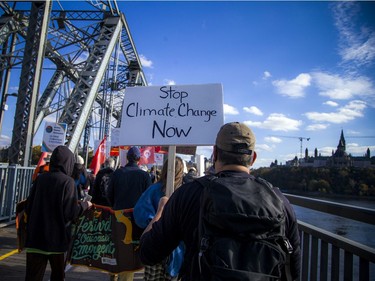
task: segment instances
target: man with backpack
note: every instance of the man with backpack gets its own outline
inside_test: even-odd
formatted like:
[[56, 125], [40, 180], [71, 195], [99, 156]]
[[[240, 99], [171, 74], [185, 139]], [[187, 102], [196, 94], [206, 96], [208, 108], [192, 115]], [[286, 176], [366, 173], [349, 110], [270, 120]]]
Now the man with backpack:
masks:
[[[147, 172], [142, 170], [139, 166], [139, 162], [141, 158], [141, 152], [139, 148], [133, 145], [127, 152], [127, 158], [128, 162], [125, 166], [114, 171], [111, 177], [108, 188], [107, 194], [110, 205], [115, 210], [133, 209], [139, 199], [143, 193], [151, 184], [151, 178]], [[120, 272], [117, 279], [113, 274], [110, 280], [127, 281], [134, 281], [134, 272]], [[133, 236], [134, 241], [138, 239]]]
[[91, 202], [98, 205], [107, 206], [111, 206], [109, 201], [108, 198], [108, 189], [111, 176], [115, 170], [115, 161], [112, 157], [108, 157], [103, 164], [102, 168], [98, 173], [96, 176], [93, 187], [91, 193], [92, 198]]
[[300, 271], [300, 240], [296, 218], [292, 207], [280, 191], [265, 180], [250, 175], [250, 168], [256, 159], [254, 134], [245, 124], [234, 122], [223, 125], [217, 135], [213, 152], [216, 175], [208, 175], [180, 187], [169, 199], [165, 197], [161, 198], [158, 212], [141, 238], [140, 257], [144, 264], [151, 265], [161, 261], [183, 240], [186, 246], [183, 268], [180, 272], [181, 279], [194, 281], [201, 280], [298, 280]]

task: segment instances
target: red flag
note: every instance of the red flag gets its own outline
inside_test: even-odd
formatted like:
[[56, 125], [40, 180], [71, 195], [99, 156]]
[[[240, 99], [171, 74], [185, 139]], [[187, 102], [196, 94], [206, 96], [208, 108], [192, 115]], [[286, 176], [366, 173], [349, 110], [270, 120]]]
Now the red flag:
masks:
[[105, 153], [105, 149], [106, 137], [104, 137], [102, 141], [100, 143], [96, 151], [91, 163], [90, 167], [89, 167], [92, 171], [95, 176], [100, 169], [100, 167], [105, 161], [105, 157], [106, 157]]
[[140, 149], [141, 153], [141, 158], [139, 162], [139, 166], [140, 165], [154, 164], [155, 161], [154, 156], [154, 152], [155, 150], [153, 146], [148, 146], [150, 147], [144, 147]]
[[48, 152], [42, 152], [42, 153], [39, 160], [37, 164], [37, 167], [41, 166], [46, 164], [45, 158], [47, 158], [48, 157], [50, 153]]

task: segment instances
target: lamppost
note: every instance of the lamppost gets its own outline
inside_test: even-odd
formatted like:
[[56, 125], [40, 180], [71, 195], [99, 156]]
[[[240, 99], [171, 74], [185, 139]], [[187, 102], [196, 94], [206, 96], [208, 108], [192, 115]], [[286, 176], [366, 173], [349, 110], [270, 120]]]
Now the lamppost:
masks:
[[18, 97], [17, 96], [19, 95], [16, 93], [12, 93], [10, 94], [6, 93], [1, 101], [0, 114], [0, 136], [1, 138], [2, 125], [3, 123], [4, 113], [7, 109], [6, 107], [6, 103], [8, 96]]

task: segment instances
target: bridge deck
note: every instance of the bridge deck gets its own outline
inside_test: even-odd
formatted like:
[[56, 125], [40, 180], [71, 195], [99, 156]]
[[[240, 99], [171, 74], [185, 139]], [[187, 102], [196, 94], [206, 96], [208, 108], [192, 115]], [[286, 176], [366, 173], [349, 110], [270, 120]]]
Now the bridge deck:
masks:
[[[18, 254], [17, 247], [16, 232], [15, 225], [10, 225], [5, 227], [0, 227], [0, 279], [5, 281], [12, 280], [24, 280], [26, 271], [26, 254], [24, 251]], [[65, 279], [68, 281], [104, 280], [110, 280], [109, 273], [100, 271], [81, 266], [67, 266], [66, 275]], [[136, 272], [134, 280], [137, 281], [143, 280], [143, 272]], [[50, 273], [50, 269], [48, 265], [45, 275], [44, 281], [49, 280]]]

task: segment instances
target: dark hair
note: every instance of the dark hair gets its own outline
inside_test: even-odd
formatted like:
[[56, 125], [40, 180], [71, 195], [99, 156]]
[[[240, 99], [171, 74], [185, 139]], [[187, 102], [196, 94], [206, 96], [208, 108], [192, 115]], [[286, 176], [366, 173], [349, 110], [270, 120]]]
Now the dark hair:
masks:
[[73, 179], [77, 180], [78, 179], [80, 178], [80, 174], [83, 173], [86, 177], [87, 175], [87, 174], [85, 166], [81, 164], [77, 163], [75, 163], [74, 166], [72, 175]]
[[128, 162], [132, 163], [134, 162], [138, 162], [140, 159], [141, 158], [135, 155], [127, 155], [127, 158]]
[[[184, 166], [182, 161], [183, 161], [180, 157], [176, 157], [175, 164], [175, 172], [174, 187], [174, 191], [179, 187], [181, 186], [183, 180], [184, 172]], [[168, 166], [168, 160], [166, 160], [163, 165], [159, 181], [162, 185], [162, 191], [165, 195], [166, 191], [167, 178]]]
[[239, 165], [243, 166], [248, 167], [251, 165], [252, 159], [252, 155], [235, 153], [229, 152], [222, 150], [216, 146], [217, 158], [223, 165]]

